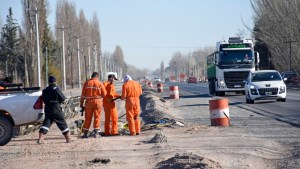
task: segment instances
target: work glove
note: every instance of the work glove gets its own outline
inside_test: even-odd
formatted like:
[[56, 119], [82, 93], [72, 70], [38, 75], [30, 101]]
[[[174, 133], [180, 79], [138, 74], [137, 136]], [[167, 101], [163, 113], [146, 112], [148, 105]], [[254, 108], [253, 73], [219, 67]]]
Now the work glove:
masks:
[[85, 108], [86, 107], [81, 107], [80, 113], [81, 111], [81, 115], [82, 117], [85, 109]]

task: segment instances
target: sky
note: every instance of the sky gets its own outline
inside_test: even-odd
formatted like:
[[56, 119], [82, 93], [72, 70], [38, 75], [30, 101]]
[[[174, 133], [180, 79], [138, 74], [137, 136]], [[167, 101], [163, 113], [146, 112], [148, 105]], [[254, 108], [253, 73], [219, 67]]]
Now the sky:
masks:
[[[216, 42], [223, 40], [236, 35], [239, 30], [246, 30], [246, 38], [251, 38], [251, 34], [244, 26], [252, 27], [253, 23], [253, 12], [251, 7], [250, 0], [68, 0], [74, 2], [77, 7], [77, 15], [82, 8], [87, 19], [91, 20], [94, 13], [98, 16], [100, 27], [102, 53], [106, 51], [112, 53], [117, 45], [121, 47], [123, 51], [125, 62], [140, 69], [146, 68], [152, 70], [159, 68], [162, 61], [166, 67], [175, 52], [180, 52], [186, 55], [195, 51], [198, 49], [208, 47], [215, 47]], [[2, 24], [5, 24], [6, 17], [8, 13], [8, 8], [12, 7], [14, 18], [21, 22], [22, 20], [22, 13], [21, 0], [3, 0], [0, 5], [1, 19]], [[54, 27], [55, 19], [56, 0], [49, 0], [50, 8], [50, 13], [48, 17], [48, 21], [52, 27]]]

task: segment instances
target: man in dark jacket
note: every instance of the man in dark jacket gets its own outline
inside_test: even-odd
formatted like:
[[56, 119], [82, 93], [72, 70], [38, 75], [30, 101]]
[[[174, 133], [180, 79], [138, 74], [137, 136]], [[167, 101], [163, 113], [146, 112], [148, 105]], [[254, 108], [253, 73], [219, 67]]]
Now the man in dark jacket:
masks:
[[65, 137], [67, 143], [71, 142], [70, 134], [69, 133], [69, 129], [66, 122], [64, 118], [64, 115], [62, 109], [60, 105], [64, 102], [66, 98], [59, 88], [56, 84], [56, 80], [54, 76], [50, 76], [48, 80], [49, 86], [45, 89], [42, 92], [43, 101], [45, 105], [45, 110], [44, 108], [45, 114], [45, 118], [39, 132], [39, 138], [37, 142], [39, 144], [45, 143], [44, 142], [44, 135], [46, 135], [50, 128], [50, 127], [54, 121]]

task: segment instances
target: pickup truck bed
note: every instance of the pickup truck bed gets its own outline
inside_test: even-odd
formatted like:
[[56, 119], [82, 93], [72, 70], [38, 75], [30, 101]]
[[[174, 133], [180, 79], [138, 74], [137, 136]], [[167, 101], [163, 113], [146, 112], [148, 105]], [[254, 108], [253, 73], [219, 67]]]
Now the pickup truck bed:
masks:
[[13, 128], [17, 126], [21, 126], [27, 124], [33, 124], [42, 123], [44, 115], [43, 110], [43, 104], [41, 96], [42, 92], [39, 87], [35, 87], [23, 88], [18, 84], [10, 84], [11, 85], [2, 86], [7, 88], [0, 90], [0, 146], [7, 144], [11, 139], [13, 135]]

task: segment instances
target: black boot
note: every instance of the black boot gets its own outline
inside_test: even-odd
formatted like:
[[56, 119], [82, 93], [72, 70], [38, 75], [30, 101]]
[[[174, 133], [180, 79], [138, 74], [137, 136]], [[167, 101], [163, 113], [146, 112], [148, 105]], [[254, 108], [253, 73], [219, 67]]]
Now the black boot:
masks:
[[80, 138], [88, 138], [88, 131], [84, 131], [84, 133], [82, 137]]
[[94, 138], [98, 138], [100, 135], [99, 134], [99, 130], [98, 129], [94, 129], [94, 133], [93, 134]]

